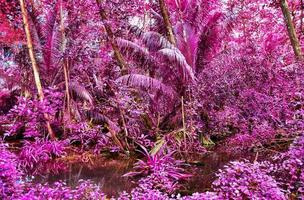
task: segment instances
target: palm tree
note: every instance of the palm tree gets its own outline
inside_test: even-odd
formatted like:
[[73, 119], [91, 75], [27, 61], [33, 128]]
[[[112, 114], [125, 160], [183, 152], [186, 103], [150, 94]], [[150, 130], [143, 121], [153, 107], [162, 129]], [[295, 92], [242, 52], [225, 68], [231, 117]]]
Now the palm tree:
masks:
[[[125, 75], [117, 79], [118, 82], [131, 87], [135, 87], [143, 89], [155, 95], [150, 95], [153, 108], [156, 105], [160, 107], [158, 103], [165, 104], [169, 112], [164, 115], [157, 128], [165, 128], [171, 121], [177, 117], [182, 124], [182, 130], [185, 139], [186, 129], [186, 112], [184, 108], [185, 101], [191, 101], [191, 92], [190, 88], [196, 84], [196, 78], [210, 59], [210, 54], [212, 54], [218, 42], [218, 22], [222, 15], [222, 13], [214, 12], [205, 16], [195, 28], [190, 21], [181, 21], [171, 28], [175, 31], [174, 43], [168, 36], [166, 37], [157, 32], [149, 31], [145, 32], [135, 26], [129, 30], [137, 37], [136, 42], [119, 38], [117, 41], [121, 51], [125, 58], [132, 62], [137, 66], [136, 73]], [[156, 20], [165, 23], [163, 18], [156, 13], [151, 13], [157, 18]], [[166, 101], [159, 101], [161, 95]], [[192, 16], [194, 19], [199, 17]], [[189, 9], [194, 6], [188, 6]], [[195, 0], [188, 2], [193, 3]], [[183, 12], [187, 13], [187, 9]], [[140, 75], [137, 71], [141, 71]]]

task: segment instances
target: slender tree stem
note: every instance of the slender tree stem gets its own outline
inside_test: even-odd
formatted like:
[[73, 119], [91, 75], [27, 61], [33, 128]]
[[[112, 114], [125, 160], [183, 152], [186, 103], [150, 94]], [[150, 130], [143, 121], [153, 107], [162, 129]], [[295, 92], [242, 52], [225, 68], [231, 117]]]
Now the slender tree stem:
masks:
[[[66, 105], [68, 117], [69, 119], [71, 116], [70, 103], [70, 99], [69, 82], [69, 71], [68, 73], [69, 64], [68, 59], [64, 55], [63, 62], [64, 80], [65, 80], [66, 98]], [[62, 38], [62, 51], [64, 54], [65, 50], [65, 43], [66, 39], [65, 32], [64, 22], [63, 9], [63, 3], [61, 0], [60, 5], [60, 26]]]
[[119, 139], [115, 136], [117, 135], [111, 132], [113, 137], [114, 137], [114, 141], [118, 141], [120, 145], [122, 148], [122, 150], [126, 150], [124, 151], [128, 152], [129, 146], [128, 141], [127, 143], [128, 131], [125, 119], [124, 114], [121, 108], [117, 99], [117, 97], [114, 91], [114, 90], [110, 84], [109, 83], [109, 87], [111, 91], [115, 94], [115, 102], [117, 106], [117, 107], [119, 110], [120, 116], [123, 124], [123, 128], [125, 133], [126, 149], [124, 147], [121, 143]]
[[161, 12], [164, 22], [166, 29], [168, 40], [174, 45], [176, 45], [176, 41], [173, 30], [168, 11], [166, 4], [164, 0], [159, 0], [159, 4]]
[[64, 73], [65, 85], [66, 93], [67, 103], [66, 107], [67, 107], [68, 116], [70, 117], [71, 113], [70, 104], [70, 98], [69, 83], [69, 70], [68, 72], [69, 64], [68, 59], [64, 59], [63, 64]]
[[298, 60], [303, 60], [303, 57], [302, 52], [300, 46], [299, 39], [298, 39], [294, 24], [293, 25], [292, 19], [288, 5], [287, 1], [285, 0], [280, 0], [280, 4], [282, 12], [284, 16], [284, 18], [287, 28], [289, 36], [293, 50], [295, 55]]
[[127, 64], [124, 59], [120, 51], [116, 40], [113, 32], [110, 25], [107, 22], [107, 15], [105, 11], [101, 6], [101, 0], [96, 0], [97, 6], [98, 4], [99, 12], [100, 16], [104, 24], [105, 29], [108, 37], [109, 42], [110, 41], [112, 48], [114, 52], [114, 56], [118, 63], [118, 65], [119, 65], [123, 75], [127, 74]]
[[157, 139], [158, 138], [160, 129], [159, 127], [160, 125], [160, 114], [158, 111], [157, 116], [157, 121], [156, 134]]
[[182, 113], [182, 123], [184, 135], [184, 140], [186, 137], [186, 133], [185, 135], [186, 131], [186, 126], [185, 117], [184, 102], [184, 98], [182, 95], [181, 99]]
[[[128, 143], [127, 138], [129, 135], [126, 123], [125, 118], [124, 112], [122, 110], [118, 104], [119, 109], [120, 115], [121, 115], [121, 119], [122, 121], [125, 134], [125, 140], [127, 149], [128, 149], [130, 148]], [[117, 101], [117, 105], [118, 103]]]
[[303, 26], [303, 22], [304, 18], [303, 13], [304, 8], [304, 4], [303, 0], [301, 0], [301, 5], [300, 10], [301, 8], [300, 21], [300, 26], [301, 36], [303, 36], [304, 31]]
[[[32, 40], [30, 30], [29, 25], [26, 8], [25, 5], [24, 0], [19, 0], [21, 9], [24, 26], [25, 31], [26, 35], [27, 45], [31, 62], [34, 75], [34, 78], [40, 101], [43, 101], [44, 99], [44, 95], [42, 86], [39, 73], [38, 66], [35, 57], [34, 53]], [[48, 133], [51, 138], [51, 139], [55, 139], [55, 135], [51, 127], [49, 120], [49, 115], [46, 113], [44, 113], [44, 116], [46, 120], [46, 122]]]

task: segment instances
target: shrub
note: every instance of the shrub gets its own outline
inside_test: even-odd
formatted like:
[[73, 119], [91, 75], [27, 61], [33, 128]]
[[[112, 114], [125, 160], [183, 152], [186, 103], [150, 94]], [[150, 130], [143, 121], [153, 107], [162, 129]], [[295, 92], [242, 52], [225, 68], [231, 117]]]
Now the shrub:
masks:
[[161, 152], [151, 155], [145, 150], [146, 161], [140, 159], [134, 166], [134, 171], [127, 174], [124, 176], [131, 176], [142, 175], [146, 176], [139, 181], [139, 185], [145, 188], [154, 189], [159, 189], [159, 190], [171, 193], [177, 189], [178, 181], [188, 178], [190, 175], [186, 174], [181, 166], [185, 164], [182, 161], [176, 160], [173, 157], [172, 153], [168, 154], [164, 154]]
[[285, 199], [283, 192], [279, 188], [277, 183], [271, 176], [267, 175], [267, 171], [260, 168], [258, 163], [251, 163], [246, 160], [244, 161], [236, 161], [232, 162], [217, 174], [218, 178], [213, 184], [213, 188], [218, 194], [219, 198], [226, 199], [272, 199], [281, 200]]
[[280, 154], [275, 157], [276, 166], [276, 170], [273, 171], [274, 177], [275, 175], [278, 180], [279, 184], [285, 189], [286, 189], [288, 194], [296, 195], [297, 196], [303, 198], [304, 196], [304, 169], [303, 171], [304, 165], [304, 134], [297, 139], [295, 140], [287, 152], [283, 153]]
[[50, 185], [47, 184], [43, 185], [39, 184], [35, 185], [31, 185], [28, 189], [23, 195], [19, 197], [19, 200], [30, 200], [53, 199], [68, 199], [91, 200], [106, 200], [106, 196], [103, 192], [102, 194], [100, 187], [88, 181], [81, 181], [77, 187], [73, 189], [73, 188], [66, 186], [66, 184], [61, 182], [55, 182], [54, 184]]
[[24, 170], [34, 174], [41, 173], [55, 172], [59, 169], [61, 169], [64, 167], [63, 163], [59, 162], [54, 162], [54, 159], [62, 156], [66, 154], [64, 150], [66, 145], [66, 142], [62, 141], [51, 141], [40, 139], [34, 142], [26, 141], [20, 152], [19, 157], [19, 161], [18, 165]]
[[17, 159], [15, 155], [8, 151], [6, 147], [2, 142], [0, 139], [0, 192], [0, 199], [13, 199], [20, 193], [22, 188], [20, 183], [21, 179], [21, 173], [17, 168]]

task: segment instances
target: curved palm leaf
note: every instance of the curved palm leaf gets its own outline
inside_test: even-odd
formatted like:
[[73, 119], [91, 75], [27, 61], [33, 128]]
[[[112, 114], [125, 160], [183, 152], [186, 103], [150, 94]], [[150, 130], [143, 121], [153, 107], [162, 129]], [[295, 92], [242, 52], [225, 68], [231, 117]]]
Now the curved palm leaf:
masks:
[[56, 18], [59, 11], [59, 3], [56, 1], [54, 5], [54, 8], [49, 10], [49, 13], [48, 13], [46, 22], [43, 28], [43, 32], [45, 40], [45, 43], [43, 47], [43, 53], [44, 63], [46, 67], [47, 70], [51, 69], [53, 64], [52, 57], [53, 59], [52, 52], [56, 42], [56, 37], [54, 40], [55, 34], [55, 30]]
[[174, 48], [174, 46], [164, 37], [160, 34], [156, 32], [150, 31], [142, 34], [142, 38], [143, 42], [147, 48], [151, 51], [157, 51], [163, 48]]
[[146, 48], [142, 47], [135, 43], [131, 41], [119, 38], [118, 37], [117, 42], [122, 52], [126, 56], [139, 64], [141, 65], [139, 66], [148, 66], [155, 69], [156, 67], [156, 62], [153, 58], [149, 52]]
[[218, 43], [218, 27], [217, 25], [218, 21], [222, 15], [221, 13], [216, 13], [210, 17], [207, 21], [204, 27], [203, 27], [201, 35], [200, 35], [198, 43], [196, 59], [195, 64], [195, 68], [196, 72], [200, 72], [206, 64], [207, 61], [209, 60], [208, 55], [214, 48]]
[[90, 93], [86, 89], [86, 88], [82, 86], [78, 83], [70, 83], [69, 85], [71, 93], [72, 93], [72, 96], [78, 98], [82, 100], [87, 101], [91, 104], [93, 104], [93, 99]]
[[84, 114], [86, 118], [90, 120], [95, 124], [107, 124], [108, 127], [116, 133], [120, 131], [120, 128], [111, 120], [106, 116], [94, 110], [88, 110], [87, 112], [86, 110]]
[[176, 64], [181, 68], [183, 75], [183, 80], [188, 80], [195, 81], [195, 76], [193, 71], [190, 65], [187, 63], [185, 58], [183, 54], [176, 48], [168, 49], [170, 48], [166, 48], [158, 51], [158, 52], [163, 58], [168, 59], [171, 63]]
[[144, 75], [136, 74], [130, 74], [121, 77], [117, 79], [117, 82], [120, 83], [133, 87], [137, 87], [144, 88], [144, 89], [154, 91], [154, 92], [159, 91], [171, 98], [175, 98], [174, 97], [176, 94], [176, 92], [170, 87], [166, 85], [160, 81], [156, 79]]

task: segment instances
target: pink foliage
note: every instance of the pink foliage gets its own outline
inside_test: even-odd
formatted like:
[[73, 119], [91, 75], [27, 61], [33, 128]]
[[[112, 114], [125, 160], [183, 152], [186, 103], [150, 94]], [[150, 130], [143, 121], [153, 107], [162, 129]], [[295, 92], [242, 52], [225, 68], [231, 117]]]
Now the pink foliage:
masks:
[[[60, 183], [41, 185], [27, 180], [24, 175], [55, 173], [64, 167], [58, 160], [64, 159], [71, 148], [81, 153], [137, 155], [138, 149], [145, 149], [145, 158], [137, 162], [129, 175], [140, 177], [136, 188], [120, 195], [119, 199], [242, 199], [250, 198], [269, 199], [303, 198], [303, 161], [304, 99], [304, 76], [303, 60], [296, 59], [280, 5], [280, 1], [266, 0], [164, 0], [165, 6], [159, 1], [125, 0], [66, 0], [42, 1], [24, 0], [32, 44], [27, 44], [19, 0], [0, 0], [0, 185], [0, 198], [40, 199], [44, 198], [105, 199], [105, 195], [98, 186], [90, 182], [81, 182], [75, 189]], [[279, 142], [286, 144], [300, 134], [286, 152], [279, 153], [267, 162], [232, 161], [219, 174], [210, 191], [183, 196], [175, 194], [188, 177], [184, 169], [184, 162], [175, 158], [191, 162], [191, 155], [203, 155], [210, 150], [209, 145], [219, 145], [229, 152], [260, 150]], [[299, 51], [303, 51], [304, 5], [302, 0], [288, 0], [292, 23], [299, 41]], [[40, 78], [33, 77], [33, 56], [36, 60]], [[44, 98], [37, 91], [37, 81], [41, 81]], [[12, 142], [18, 143], [18, 152], [11, 151]], [[32, 45], [34, 56], [27, 51]], [[52, 130], [57, 138], [50, 138]], [[169, 32], [171, 28], [176, 45]], [[16, 198], [11, 191], [16, 191]]]

